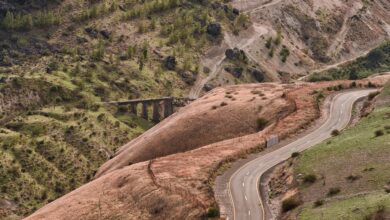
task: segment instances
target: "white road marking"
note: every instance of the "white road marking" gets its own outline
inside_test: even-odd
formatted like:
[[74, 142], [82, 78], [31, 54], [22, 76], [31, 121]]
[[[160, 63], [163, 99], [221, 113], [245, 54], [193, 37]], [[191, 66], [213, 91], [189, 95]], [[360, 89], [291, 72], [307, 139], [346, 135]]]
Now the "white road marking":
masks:
[[242, 184], [243, 188], [245, 185], [245, 183], [243, 181]]
[[246, 201], [247, 201], [247, 199], [246, 195], [244, 196]]
[[[311, 140], [306, 142], [307, 143], [309, 142], [313, 144], [317, 143], [322, 141], [328, 137], [330, 132], [335, 129], [342, 129], [337, 123], [334, 125], [336, 121], [340, 122], [345, 120], [345, 116], [341, 115], [337, 115], [337, 108], [332, 108], [333, 106], [332, 104], [330, 108], [335, 113], [329, 115], [329, 117], [324, 124], [315, 130], [316, 131], [320, 132], [321, 135], [315, 136], [315, 138]], [[249, 165], [253, 165], [252, 169], [255, 169], [256, 162], [260, 166], [267, 168], [278, 161], [271, 161], [276, 158], [283, 159], [278, 157], [279, 152], [275, 152], [275, 153], [262, 157], [262, 160], [258, 159], [254, 160], [255, 161]], [[301, 150], [309, 148], [308, 146], [301, 146], [305, 141], [298, 142], [299, 139], [294, 142], [281, 148], [281, 149], [285, 149], [288, 154], [288, 147], [290, 152], [294, 148], [294, 151]], [[260, 217], [264, 217], [264, 206], [261, 202], [261, 197], [258, 190], [259, 178], [256, 182], [257, 186], [252, 188], [256, 189], [258, 197], [263, 214], [259, 213], [259, 218]], [[247, 218], [251, 218], [251, 210], [247, 208], [248, 212], [239, 213], [240, 215], [240, 219]], [[233, 207], [233, 219], [237, 217], [235, 208], [234, 203], [234, 198], [230, 191], [231, 200]], [[247, 172], [245, 177], [244, 175], [244, 181], [250, 173], [253, 175], [257, 174], [255, 170], [251, 170]], [[249, 204], [248, 202], [251, 202], [246, 196], [244, 191], [241, 191], [244, 195], [247, 202], [245, 202], [244, 207]], [[306, 138], [313, 138], [316, 133], [313, 132], [306, 136]], [[250, 187], [253, 183], [249, 181], [246, 187]], [[229, 182], [234, 181], [234, 173]], [[240, 169], [235, 173], [239, 173], [240, 170], [244, 172], [244, 169]], [[240, 180], [243, 181], [242, 179], [237, 179], [238, 186]], [[255, 211], [255, 217], [257, 218], [258, 213]], [[343, 109], [343, 112], [347, 112], [348, 109]], [[240, 168], [247, 168], [249, 167], [244, 166]], [[261, 169], [258, 172], [264, 173]], [[294, 143], [299, 146], [294, 147]], [[281, 151], [281, 155], [284, 155], [283, 151]], [[348, 105], [341, 104], [343, 107]], [[348, 99], [346, 103], [350, 104]], [[326, 127], [327, 130], [323, 131]], [[313, 137], [308, 136], [311, 134]], [[258, 163], [263, 163], [262, 165]], [[241, 183], [244, 185], [244, 182]]]

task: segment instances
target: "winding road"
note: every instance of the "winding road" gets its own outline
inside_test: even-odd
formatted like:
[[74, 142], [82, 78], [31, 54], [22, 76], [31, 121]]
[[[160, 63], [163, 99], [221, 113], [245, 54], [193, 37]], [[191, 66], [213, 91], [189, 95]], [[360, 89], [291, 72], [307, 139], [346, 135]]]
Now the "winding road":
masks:
[[[265, 211], [268, 207], [263, 205], [259, 190], [259, 182], [262, 175], [268, 170], [283, 161], [289, 158], [293, 152], [301, 152], [331, 137], [332, 130], [336, 129], [340, 130], [346, 127], [349, 123], [354, 102], [360, 98], [366, 96], [374, 90], [360, 90], [341, 93], [335, 96], [332, 100], [329, 113], [324, 123], [307, 135], [291, 143], [269, 153], [259, 157], [245, 164], [232, 175], [228, 184], [228, 190], [233, 208], [233, 215], [227, 219], [244, 220], [262, 220], [266, 219], [265, 215]], [[275, 216], [267, 216], [267, 219], [275, 219]]]

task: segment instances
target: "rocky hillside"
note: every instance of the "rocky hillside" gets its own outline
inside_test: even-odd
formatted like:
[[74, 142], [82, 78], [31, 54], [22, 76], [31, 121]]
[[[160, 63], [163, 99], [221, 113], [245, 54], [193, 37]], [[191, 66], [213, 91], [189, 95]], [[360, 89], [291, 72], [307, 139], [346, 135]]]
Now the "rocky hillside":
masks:
[[294, 75], [305, 75], [309, 71], [325, 68], [357, 57], [380, 45], [385, 39], [389, 39], [390, 33], [390, 17], [389, 13], [390, 3], [385, 0], [364, 1], [358, 0], [343, 1], [339, 0], [320, 0], [280, 1], [276, 0], [272, 1], [246, 1], [236, 0], [231, 4], [242, 11], [247, 11], [250, 15], [255, 32], [262, 34], [249, 33], [253, 36], [251, 44], [247, 45], [245, 51], [262, 65], [264, 70], [278, 74], [280, 78], [287, 74]]

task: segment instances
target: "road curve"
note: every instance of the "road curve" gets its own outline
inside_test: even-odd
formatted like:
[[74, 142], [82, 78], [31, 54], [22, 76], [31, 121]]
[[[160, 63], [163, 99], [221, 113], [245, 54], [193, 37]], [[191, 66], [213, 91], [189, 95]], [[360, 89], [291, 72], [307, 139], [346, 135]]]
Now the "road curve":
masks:
[[[369, 94], [372, 90], [360, 90], [356, 91], [351, 91], [338, 94], [332, 100], [329, 113], [326, 121], [312, 132], [305, 136], [289, 144], [269, 153], [259, 157], [245, 164], [232, 175], [228, 184], [228, 189], [233, 209], [233, 216], [229, 216], [229, 219], [242, 220], [265, 220], [264, 212], [265, 208], [262, 203], [258, 189], [260, 177], [268, 170], [283, 161], [289, 158], [293, 152], [299, 152], [307, 149], [323, 141], [331, 136], [331, 131], [335, 129], [341, 130], [347, 126], [350, 120], [353, 105], [356, 100]], [[270, 219], [274, 219], [274, 216], [266, 216]]]

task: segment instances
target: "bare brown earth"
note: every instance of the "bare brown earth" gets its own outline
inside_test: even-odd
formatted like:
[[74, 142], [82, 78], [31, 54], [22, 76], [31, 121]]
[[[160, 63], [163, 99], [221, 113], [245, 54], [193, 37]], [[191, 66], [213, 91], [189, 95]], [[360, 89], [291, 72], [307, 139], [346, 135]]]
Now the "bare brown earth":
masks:
[[[133, 160], [135, 154], [129, 154], [121, 157], [115, 158], [120, 166], [112, 164], [101, 177], [62, 197], [42, 208], [26, 219], [197, 219], [203, 217], [209, 207], [216, 206], [211, 187], [213, 175], [220, 165], [246, 154], [255, 149], [262, 149], [264, 145], [264, 137], [276, 133], [284, 137], [303, 128], [319, 116], [318, 110], [313, 91], [340, 84], [349, 85], [351, 81], [337, 81], [315, 84], [301, 84], [291, 85], [269, 84], [246, 85], [221, 88], [214, 91], [175, 114], [168, 121], [174, 121], [175, 126], [166, 128], [157, 127], [154, 135], [167, 138], [163, 142], [169, 147], [169, 151], [164, 151], [161, 146], [147, 150], [149, 145], [141, 145], [144, 139], [134, 147], [139, 152], [154, 152], [143, 157], [146, 160], [165, 155], [169, 152], [173, 154], [129, 166], [125, 165], [129, 159]], [[256, 132], [251, 121], [246, 124], [230, 119], [230, 115], [237, 115], [232, 118], [238, 117], [241, 113], [254, 120], [260, 116], [268, 119], [273, 123], [261, 132]], [[181, 153], [178, 152], [190, 149], [179, 145], [169, 144], [169, 138], [163, 135], [170, 128], [182, 128], [177, 130], [178, 134], [168, 133], [182, 140], [178, 143], [185, 144], [200, 138], [206, 141], [197, 141], [197, 145], [193, 145], [192, 150]], [[252, 100], [252, 90], [262, 90], [268, 100], [258, 101], [259, 96], [255, 98], [256, 107], [263, 106], [261, 112], [249, 113], [248, 100]], [[226, 125], [218, 127], [219, 132], [210, 130], [198, 134], [194, 128], [202, 130], [202, 125], [207, 127], [210, 123]], [[233, 94], [237, 92], [235, 101], [224, 98], [226, 91], [234, 90]], [[387, 80], [383, 77], [369, 79], [377, 84], [382, 84]], [[222, 98], [228, 105], [212, 110], [213, 105], [219, 106]], [[192, 136], [181, 137], [183, 130], [189, 130], [193, 132]], [[122, 148], [122, 152], [130, 148], [131, 143]], [[366, 85], [368, 80], [356, 82]], [[155, 137], [149, 133], [149, 137], [152, 142]], [[201, 121], [197, 124], [191, 118]]]
[[292, 111], [289, 101], [281, 97], [284, 90], [284, 86], [276, 84], [253, 84], [244, 86], [235, 86], [216, 89], [210, 93], [178, 111], [175, 115], [165, 120], [154, 128], [122, 147], [114, 158], [103, 165], [96, 175], [100, 176], [110, 171], [120, 168], [127, 165], [175, 153], [182, 152], [224, 140], [239, 137], [257, 132], [256, 118], [264, 118], [271, 122], [275, 121], [283, 111], [288, 113]]

